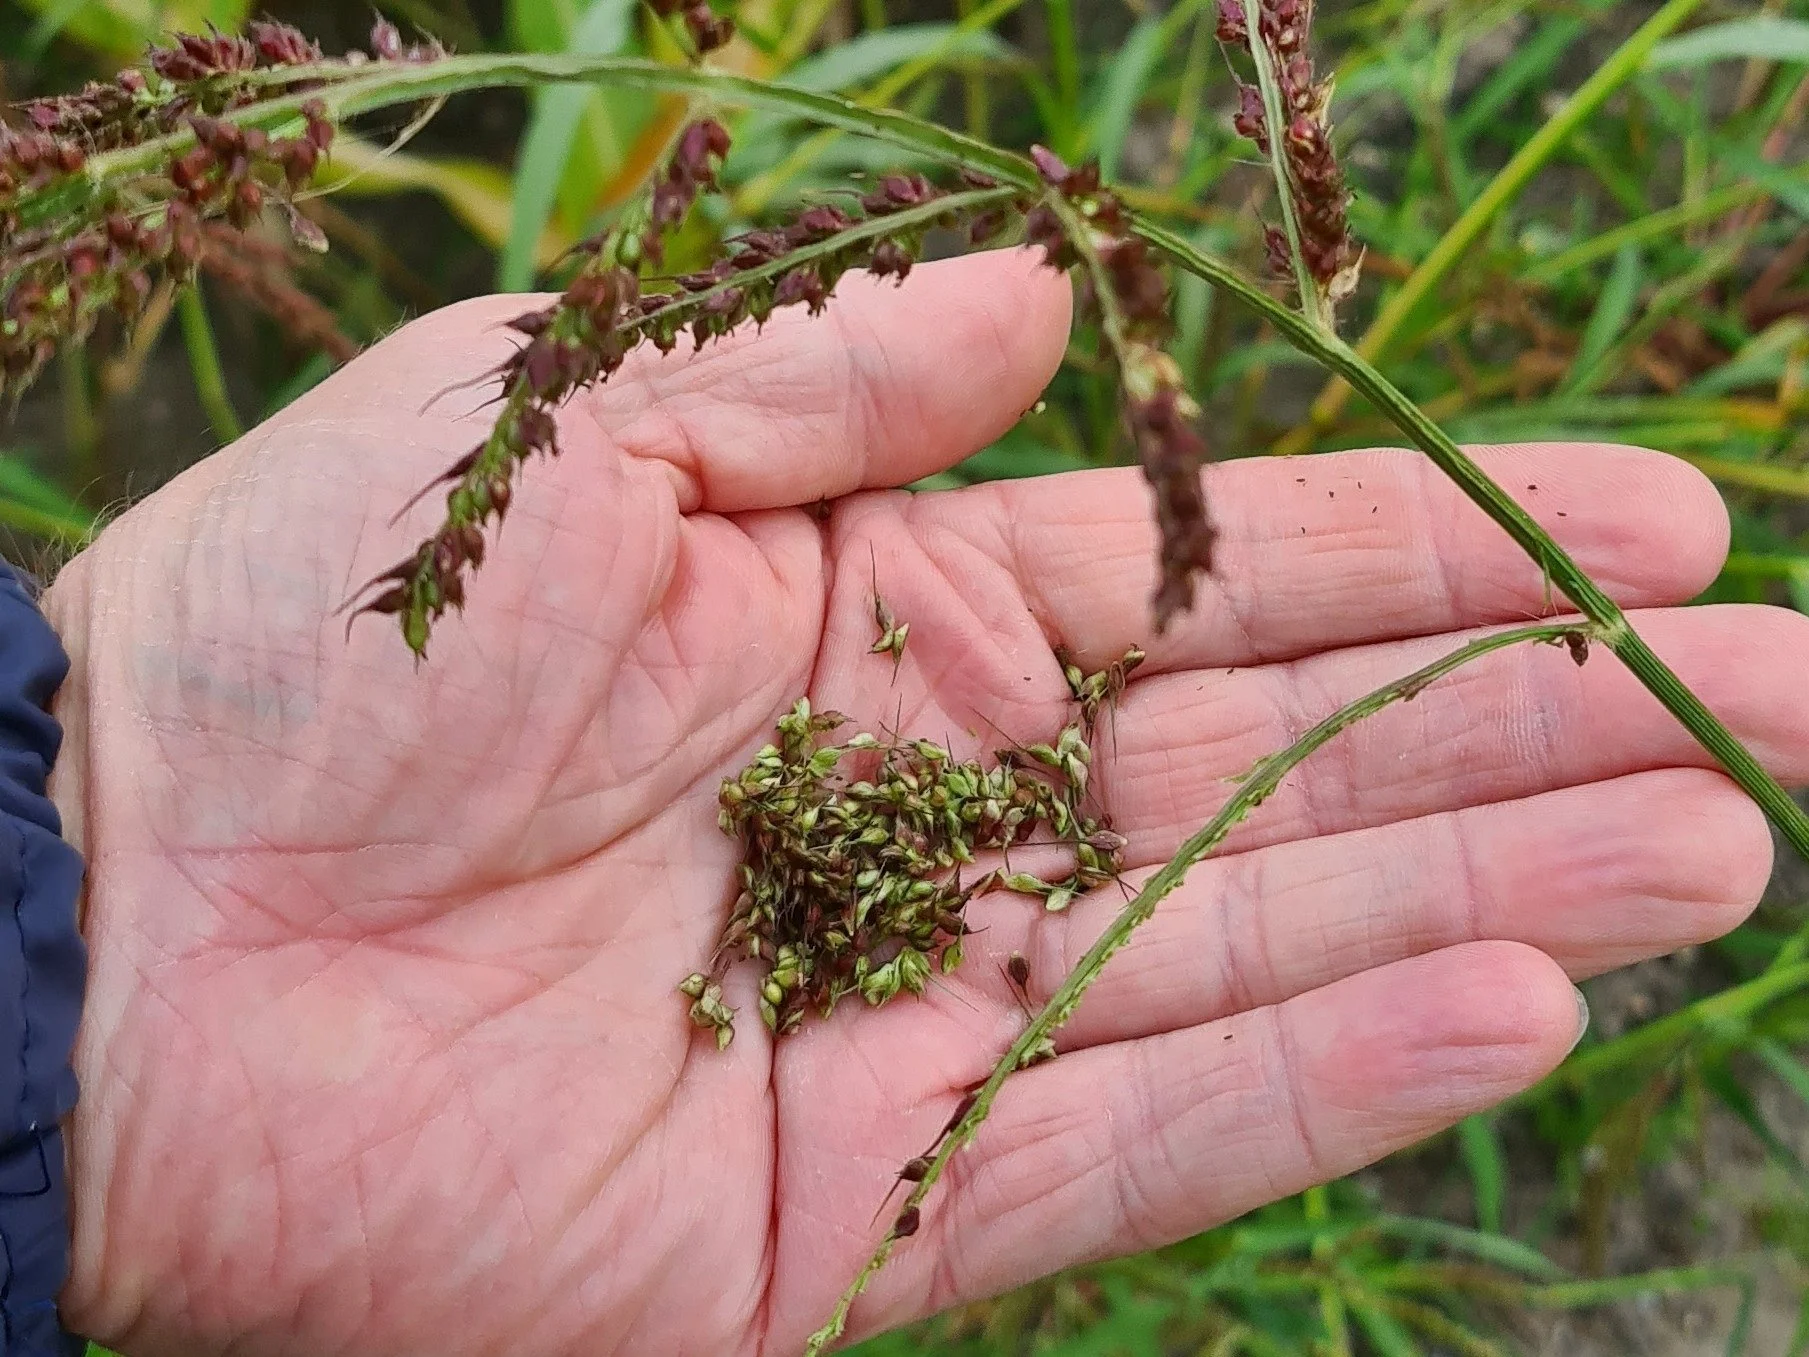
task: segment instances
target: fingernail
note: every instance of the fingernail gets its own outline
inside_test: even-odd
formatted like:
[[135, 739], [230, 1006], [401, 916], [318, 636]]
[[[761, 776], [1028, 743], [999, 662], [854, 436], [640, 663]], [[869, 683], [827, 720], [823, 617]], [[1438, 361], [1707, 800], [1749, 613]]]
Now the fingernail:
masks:
[[1588, 1001], [1582, 990], [1573, 986], [1578, 1018], [1576, 1034], [1567, 1053], [1574, 1051], [1588, 1031], [1590, 1020], [1590, 1011]]

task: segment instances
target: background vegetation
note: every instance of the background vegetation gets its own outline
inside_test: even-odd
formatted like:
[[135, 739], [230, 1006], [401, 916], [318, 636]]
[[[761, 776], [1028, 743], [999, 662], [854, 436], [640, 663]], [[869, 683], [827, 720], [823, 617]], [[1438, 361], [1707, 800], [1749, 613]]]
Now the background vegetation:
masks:
[[[1325, 5], [1317, 23], [1320, 67], [1340, 72], [1334, 114], [1369, 258], [1344, 331], [1461, 441], [1600, 438], [1644, 443], [1692, 461], [1718, 481], [1734, 509], [1734, 550], [1713, 597], [1809, 604], [1809, 2], [1366, 0]], [[1809, 1353], [1809, 872], [1786, 866], [1760, 915], [1724, 942], [1595, 982], [1592, 1036], [1542, 1088], [1388, 1164], [1154, 1254], [1076, 1272], [861, 1347], [861, 1354], [1180, 1354]], [[105, 516], [283, 404], [405, 317], [479, 291], [528, 289], [632, 191], [677, 114], [653, 95], [572, 87], [458, 99], [402, 147], [395, 118], [341, 138], [308, 213], [334, 243], [327, 256], [300, 255], [275, 236], [211, 260], [198, 290], [157, 294], [139, 322], [65, 356], [0, 430], [0, 530], [14, 559], [53, 561]], [[731, 66], [934, 115], [1011, 146], [1043, 142], [1071, 161], [1095, 155], [1132, 203], [1214, 250], [1255, 262], [1270, 178], [1228, 126], [1233, 97], [1203, 0], [743, 0]], [[1220, 457], [1392, 442], [1383, 420], [1333, 389], [1295, 352], [1185, 278], [1174, 342]], [[113, 70], [161, 31], [240, 24], [250, 0], [0, 0], [5, 99], [68, 89]], [[378, 9], [456, 49], [663, 53], [630, 0], [385, 0]], [[1122, 460], [1115, 396], [1083, 334], [1046, 404], [998, 444], [930, 483], [948, 485]], [[869, 150], [847, 138], [750, 113], [736, 126], [726, 211], [696, 229], [727, 234], [869, 167]], [[341, 51], [370, 27], [364, 1], [302, 0], [263, 8]], [[1652, 42], [1653, 15], [1676, 31]]]

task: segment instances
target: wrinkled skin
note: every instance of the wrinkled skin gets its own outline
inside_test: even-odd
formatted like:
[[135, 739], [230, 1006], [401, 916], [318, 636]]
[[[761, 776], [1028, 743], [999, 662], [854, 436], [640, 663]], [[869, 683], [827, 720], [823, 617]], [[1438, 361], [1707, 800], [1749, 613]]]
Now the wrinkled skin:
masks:
[[[1053, 643], [1096, 668], [1147, 635], [1154, 557], [1146, 490], [1125, 470], [913, 496], [893, 491], [993, 439], [1036, 399], [1064, 348], [1067, 284], [1013, 253], [925, 267], [902, 288], [854, 280], [824, 321], [788, 315], [691, 360], [647, 358], [564, 412], [561, 461], [533, 466], [463, 616], [445, 620], [418, 670], [389, 622], [331, 617], [351, 586], [408, 552], [437, 510], [388, 516], [482, 432], [481, 390], [428, 400], [506, 353], [514, 298], [463, 304], [407, 327], [270, 422], [129, 511], [57, 580], [47, 604], [76, 665], [57, 708], [69, 732], [54, 791], [92, 865], [84, 925], [94, 953], [72, 1144], [76, 1232], [68, 1318], [132, 1354], [791, 1354], [884, 1228], [870, 1224], [898, 1164], [921, 1149], [1023, 1021], [1000, 962], [1022, 950], [1042, 997], [1123, 901], [1109, 888], [1055, 917], [1008, 895], [976, 903], [968, 964], [922, 1000], [844, 1012], [775, 1048], [753, 1017], [751, 971], [736, 971], [728, 995], [745, 1016], [726, 1055], [690, 1028], [673, 985], [707, 957], [729, 902], [736, 848], [715, 829], [715, 794], [796, 695], [977, 751], [1054, 731], [1066, 709]], [[1064, 1035], [1062, 1057], [1017, 1078], [855, 1317], [870, 1332], [1077, 1262], [1168, 1241], [1369, 1162], [1532, 1083], [1559, 1062], [1579, 1031], [1570, 980], [1711, 937], [1738, 923], [1761, 891], [1771, 852], [1763, 820], [1612, 659], [1526, 646], [1481, 662], [1352, 732], [1305, 766], [1119, 956]], [[1098, 781], [1141, 879], [1218, 805], [1231, 776], [1338, 704], [1457, 646], [1464, 630], [1540, 614], [1539, 573], [1413, 454], [1379, 452], [1212, 469], [1221, 571], [1137, 676], [1102, 743]], [[1676, 609], [1713, 577], [1726, 543], [1713, 489], [1679, 462], [1624, 448], [1485, 449], [1483, 459], [1629, 608], [1636, 624], [1781, 776], [1809, 773], [1805, 619], [1775, 609]], [[911, 636], [902, 666], [869, 654], [873, 575]]]

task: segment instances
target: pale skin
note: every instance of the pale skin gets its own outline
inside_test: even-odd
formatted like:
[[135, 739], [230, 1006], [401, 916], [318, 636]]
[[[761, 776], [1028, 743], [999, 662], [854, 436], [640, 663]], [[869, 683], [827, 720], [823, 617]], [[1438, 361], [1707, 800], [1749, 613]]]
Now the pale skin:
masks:
[[[93, 953], [72, 1138], [75, 1244], [66, 1318], [130, 1354], [792, 1354], [876, 1242], [879, 1200], [1025, 1021], [1000, 964], [1021, 950], [1040, 1000], [1124, 900], [1108, 887], [1056, 918], [1013, 896], [978, 902], [967, 966], [920, 1001], [849, 1010], [774, 1047], [753, 1016], [753, 972], [735, 971], [727, 993], [744, 1018], [726, 1054], [689, 1026], [675, 984], [707, 959], [730, 899], [737, 847], [715, 829], [716, 792], [796, 696], [978, 751], [1054, 732], [1066, 709], [1054, 644], [1096, 668], [1139, 641], [1152, 652], [1101, 742], [1099, 790], [1129, 842], [1127, 878], [1143, 878], [1227, 795], [1225, 780], [1342, 703], [1455, 647], [1469, 630], [1540, 616], [1547, 603], [1536, 569], [1414, 453], [1219, 465], [1207, 479], [1223, 545], [1194, 612], [1152, 639], [1153, 535], [1138, 474], [1113, 470], [915, 497], [892, 489], [953, 463], [1010, 427], [1055, 370], [1070, 320], [1067, 283], [1014, 252], [921, 268], [902, 289], [852, 279], [826, 319], [787, 315], [692, 359], [648, 357], [565, 410], [560, 461], [532, 467], [463, 615], [446, 619], [418, 671], [390, 622], [330, 617], [352, 586], [409, 551], [438, 508], [389, 515], [482, 434], [485, 389], [429, 400], [505, 354], [516, 298], [467, 303], [403, 329], [273, 420], [129, 511], [57, 579], [46, 606], [73, 658], [54, 793], [90, 866], [83, 925]], [[1772, 851], [1762, 817], [1612, 658], [1531, 646], [1493, 657], [1349, 733], [1302, 768], [1117, 957], [1062, 1037], [1062, 1056], [1015, 1079], [854, 1316], [869, 1333], [1079, 1262], [1164, 1243], [1372, 1161], [1538, 1081], [1579, 1035], [1574, 979], [1722, 934], [1758, 899]], [[1631, 612], [1635, 625], [1781, 778], [1809, 777], [1808, 621], [1774, 608], [1678, 608], [1713, 578], [1727, 541], [1715, 491], [1681, 462], [1625, 448], [1483, 449], [1480, 459]], [[902, 664], [871, 654], [873, 571], [910, 639]]]

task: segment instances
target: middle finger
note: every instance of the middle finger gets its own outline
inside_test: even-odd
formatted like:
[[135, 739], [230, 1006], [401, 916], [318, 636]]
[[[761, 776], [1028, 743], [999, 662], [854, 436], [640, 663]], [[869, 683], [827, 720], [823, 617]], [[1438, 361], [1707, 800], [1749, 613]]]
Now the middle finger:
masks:
[[[1558, 647], [1528, 644], [1490, 655], [1354, 726], [1305, 763], [1226, 841], [1225, 852], [1372, 826], [1657, 768], [1713, 765], [1709, 755], [1609, 652], [1597, 646], [1581, 669]], [[1232, 795], [1234, 778], [1342, 705], [1455, 649], [1466, 637], [1447, 635], [1355, 648], [1282, 664], [1158, 676], [1132, 685], [1096, 741], [1098, 795], [1129, 842], [1125, 860], [1133, 867], [1163, 862]], [[1809, 618], [1783, 609], [1741, 605], [1636, 612], [1630, 620], [1681, 677], [1776, 776], [1799, 783], [1809, 776], [1809, 717], [1801, 700], [1800, 675], [1809, 656]]]

